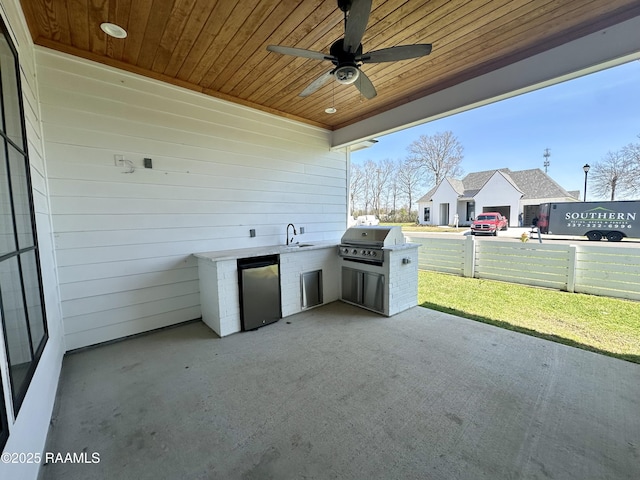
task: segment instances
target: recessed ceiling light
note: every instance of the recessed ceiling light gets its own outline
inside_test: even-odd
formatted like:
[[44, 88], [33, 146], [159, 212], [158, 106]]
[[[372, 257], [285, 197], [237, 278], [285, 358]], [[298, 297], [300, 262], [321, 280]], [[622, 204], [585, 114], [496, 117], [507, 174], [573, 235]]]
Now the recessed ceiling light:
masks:
[[328, 114], [333, 114], [337, 112], [336, 108], [332, 107], [330, 107], [324, 110]]
[[106, 22], [100, 25], [100, 28], [108, 35], [115, 38], [121, 39], [127, 37], [127, 32], [121, 27], [115, 24]]

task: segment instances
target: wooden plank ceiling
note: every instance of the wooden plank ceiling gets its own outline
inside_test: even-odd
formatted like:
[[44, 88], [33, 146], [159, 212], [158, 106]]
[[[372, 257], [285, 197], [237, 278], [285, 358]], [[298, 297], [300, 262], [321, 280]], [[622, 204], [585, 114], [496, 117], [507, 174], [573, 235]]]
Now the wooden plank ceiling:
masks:
[[[428, 57], [391, 63], [365, 64], [362, 68], [375, 86], [379, 95], [371, 100], [364, 99], [353, 85], [341, 85], [332, 81], [310, 96], [303, 99], [297, 95], [313, 80], [333, 67], [330, 62], [299, 58], [267, 52], [266, 45], [273, 44], [327, 52], [332, 43], [344, 35], [343, 13], [338, 9], [336, 0], [27, 0], [21, 0], [26, 19], [36, 44], [147, 76], [227, 100], [330, 129], [337, 129], [400, 105], [636, 16], [640, 15], [640, 1], [629, 0], [374, 0], [367, 28], [362, 42], [364, 52], [403, 44], [432, 43], [434, 49]], [[99, 27], [102, 22], [112, 22], [126, 29], [129, 35], [124, 39], [109, 38]], [[324, 113], [332, 105], [338, 110], [333, 114]]]

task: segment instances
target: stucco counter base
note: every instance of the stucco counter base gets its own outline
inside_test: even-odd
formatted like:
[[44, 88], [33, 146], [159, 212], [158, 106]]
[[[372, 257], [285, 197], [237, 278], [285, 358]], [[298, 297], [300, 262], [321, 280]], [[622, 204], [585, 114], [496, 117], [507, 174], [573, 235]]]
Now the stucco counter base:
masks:
[[200, 296], [203, 322], [221, 337], [241, 331], [237, 259], [276, 254], [280, 254], [280, 276], [282, 315], [286, 317], [302, 311], [300, 296], [300, 275], [306, 271], [323, 270], [323, 294], [325, 304], [338, 299], [338, 286], [334, 280], [337, 276], [337, 243], [315, 243], [306, 247], [288, 246], [272, 246], [198, 253], [193, 254], [198, 260], [198, 270], [200, 286]]

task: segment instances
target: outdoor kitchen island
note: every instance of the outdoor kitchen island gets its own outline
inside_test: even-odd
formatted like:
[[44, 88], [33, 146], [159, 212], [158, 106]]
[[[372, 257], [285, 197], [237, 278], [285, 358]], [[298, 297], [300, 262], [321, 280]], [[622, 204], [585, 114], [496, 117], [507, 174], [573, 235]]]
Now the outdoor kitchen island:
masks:
[[[353, 227], [347, 232], [371, 239], [378, 238], [379, 242], [366, 245], [363, 240], [344, 243], [347, 236], [343, 237], [343, 243], [319, 243], [285, 246], [281, 245], [197, 253], [201, 306], [203, 322], [221, 337], [248, 329], [244, 323], [241, 302], [251, 301], [251, 297], [242, 291], [239, 280], [239, 266], [249, 260], [269, 257], [278, 259], [279, 290], [281, 313], [283, 318], [313, 307], [341, 300], [387, 316], [391, 316], [417, 305], [418, 273], [418, 244], [406, 243], [399, 227]], [[343, 252], [349, 246], [349, 253]]]
[[198, 258], [198, 267], [201, 305], [203, 322], [222, 337], [242, 330], [240, 306], [240, 292], [238, 278], [238, 260], [271, 255], [279, 255], [279, 268], [282, 317], [290, 316], [314, 305], [303, 307], [303, 290], [301, 286], [302, 276], [319, 272], [322, 305], [339, 299], [337, 243], [322, 243], [318, 242], [301, 247], [296, 245], [288, 246], [280, 245], [198, 253], [193, 254]]

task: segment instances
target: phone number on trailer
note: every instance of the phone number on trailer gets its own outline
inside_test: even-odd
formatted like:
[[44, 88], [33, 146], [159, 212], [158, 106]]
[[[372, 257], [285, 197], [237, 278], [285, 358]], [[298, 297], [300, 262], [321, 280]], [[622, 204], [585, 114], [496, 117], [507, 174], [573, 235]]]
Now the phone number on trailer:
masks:
[[566, 227], [575, 228], [618, 228], [616, 229], [632, 228], [632, 225], [628, 224], [612, 223], [600, 223], [578, 222], [568, 222]]

